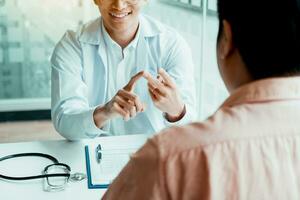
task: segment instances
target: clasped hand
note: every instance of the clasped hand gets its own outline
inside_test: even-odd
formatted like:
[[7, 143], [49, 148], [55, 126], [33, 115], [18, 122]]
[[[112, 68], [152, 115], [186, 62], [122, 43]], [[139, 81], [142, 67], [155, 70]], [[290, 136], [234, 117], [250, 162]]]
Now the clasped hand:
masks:
[[176, 85], [171, 77], [167, 73], [164, 69], [160, 68], [158, 74], [157, 78], [152, 77], [150, 73], [142, 71], [133, 76], [126, 86], [123, 89], [119, 90], [115, 96], [105, 106], [106, 113], [112, 118], [119, 115], [122, 116], [125, 121], [127, 121], [131, 118], [133, 118], [139, 113], [145, 111], [146, 105], [142, 103], [138, 96], [133, 92], [137, 81], [141, 78], [145, 78], [148, 82], [148, 90], [152, 100], [155, 106], [160, 110], [166, 114], [167, 119], [171, 119], [170, 121], [177, 118], [183, 114], [184, 110], [184, 104], [181, 99], [180, 95], [177, 89]]

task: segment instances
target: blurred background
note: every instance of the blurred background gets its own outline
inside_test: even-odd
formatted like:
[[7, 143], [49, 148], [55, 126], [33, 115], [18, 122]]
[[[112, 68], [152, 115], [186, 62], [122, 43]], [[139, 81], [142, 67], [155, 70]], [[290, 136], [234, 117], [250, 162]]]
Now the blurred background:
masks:
[[[50, 119], [50, 88], [51, 84], [50, 69], [50, 58], [54, 47], [68, 28], [76, 30], [79, 26], [101, 15], [92, 0], [0, 0], [0, 142], [23, 141], [35, 139], [55, 139], [60, 138], [52, 126]], [[216, 41], [218, 25], [216, 0], [149, 0], [143, 12], [178, 30], [191, 47], [195, 66], [195, 76], [197, 92], [197, 107], [198, 119], [202, 120], [213, 113], [228, 95], [219, 74], [216, 61]]]

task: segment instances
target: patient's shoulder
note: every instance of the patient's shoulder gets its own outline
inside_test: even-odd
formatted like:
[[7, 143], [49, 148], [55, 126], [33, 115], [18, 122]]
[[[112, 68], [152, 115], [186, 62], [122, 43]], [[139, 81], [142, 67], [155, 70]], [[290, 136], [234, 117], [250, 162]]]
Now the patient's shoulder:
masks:
[[165, 129], [155, 136], [152, 141], [156, 146], [161, 157], [163, 158], [169, 156], [173, 154], [179, 154], [186, 151], [195, 149], [199, 150], [203, 149], [208, 146], [214, 145], [219, 143], [230, 142], [231, 140], [244, 137], [241, 133], [245, 127], [241, 126], [239, 118], [239, 113], [235, 113], [234, 109], [223, 109], [218, 111], [213, 115], [203, 122], [199, 122], [191, 123], [187, 125], [183, 126], [176, 126]]
[[201, 140], [201, 135], [203, 134], [207, 134], [208, 130], [203, 127], [207, 125], [204, 123], [194, 123], [183, 126], [176, 126], [168, 128], [162, 131], [153, 138], [152, 141], [156, 146], [160, 155], [160, 157], [164, 158], [169, 156], [173, 154], [177, 154], [186, 150], [196, 148], [200, 148], [204, 145], [204, 141]]

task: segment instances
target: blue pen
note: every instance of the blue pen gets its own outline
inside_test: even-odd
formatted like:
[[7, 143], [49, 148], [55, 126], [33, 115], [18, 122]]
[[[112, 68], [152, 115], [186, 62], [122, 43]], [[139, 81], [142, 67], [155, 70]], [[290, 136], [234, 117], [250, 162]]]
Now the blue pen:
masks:
[[100, 164], [102, 157], [102, 151], [101, 153], [102, 149], [100, 143], [96, 148], [95, 150], [96, 160], [98, 164]]

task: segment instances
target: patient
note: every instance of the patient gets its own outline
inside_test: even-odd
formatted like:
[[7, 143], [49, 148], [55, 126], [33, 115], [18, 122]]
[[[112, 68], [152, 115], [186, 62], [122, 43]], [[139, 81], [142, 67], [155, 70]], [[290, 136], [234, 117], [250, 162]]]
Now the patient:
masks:
[[300, 199], [300, 79], [299, 75], [300, 67], [300, 0], [266, 0], [262, 1], [244, 0], [218, 0], [218, 10], [220, 23], [217, 44], [217, 56], [220, 73], [231, 95], [215, 113], [204, 122], [195, 123], [185, 126], [166, 129], [160, 134], [151, 139], [133, 156], [128, 164], [114, 181], [105, 195], [104, 199], [232, 199]]

